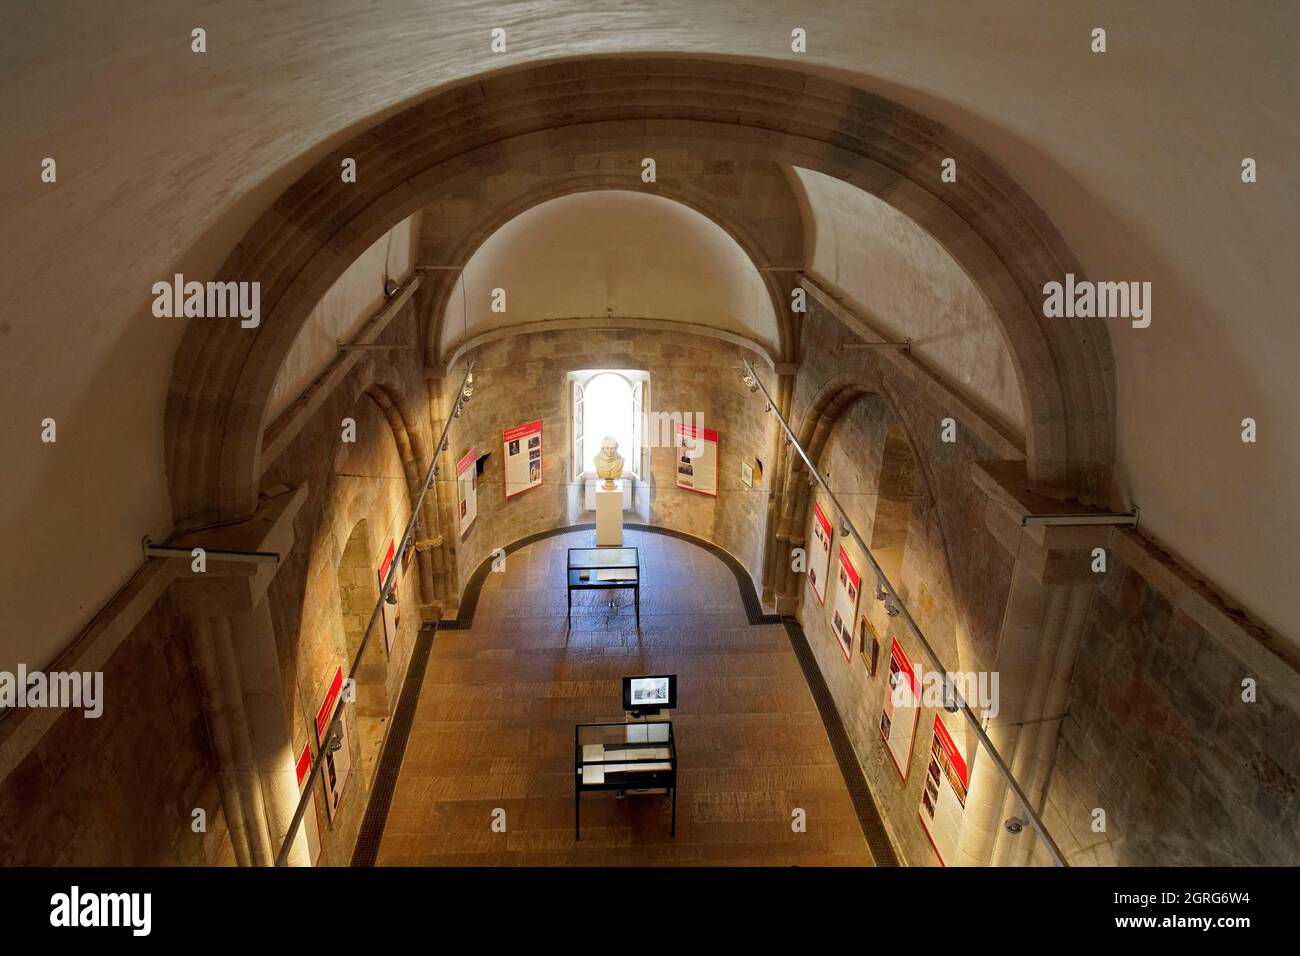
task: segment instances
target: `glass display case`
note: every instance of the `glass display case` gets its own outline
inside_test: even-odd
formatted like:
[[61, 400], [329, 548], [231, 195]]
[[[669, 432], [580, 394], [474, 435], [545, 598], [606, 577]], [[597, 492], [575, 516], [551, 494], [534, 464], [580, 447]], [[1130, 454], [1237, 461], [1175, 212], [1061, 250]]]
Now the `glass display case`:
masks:
[[571, 625], [572, 611], [572, 595], [575, 590], [633, 589], [637, 625], [639, 629], [639, 602], [640, 574], [638, 549], [634, 547], [604, 547], [600, 548], [568, 548], [567, 573], [567, 620]]
[[663, 790], [671, 797], [672, 811], [671, 833], [675, 835], [677, 765], [672, 721], [651, 721], [598, 724], [580, 724], [575, 726], [575, 838], [580, 840], [580, 813], [582, 792], [599, 791], [629, 792], [651, 790]]

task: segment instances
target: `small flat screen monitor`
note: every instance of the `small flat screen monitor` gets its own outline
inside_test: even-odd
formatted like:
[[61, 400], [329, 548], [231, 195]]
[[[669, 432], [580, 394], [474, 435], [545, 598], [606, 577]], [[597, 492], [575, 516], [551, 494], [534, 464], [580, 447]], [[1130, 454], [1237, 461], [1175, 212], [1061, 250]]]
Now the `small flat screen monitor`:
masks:
[[647, 710], [670, 709], [676, 707], [676, 675], [655, 675], [653, 676], [636, 676], [623, 678], [623, 701], [625, 710]]

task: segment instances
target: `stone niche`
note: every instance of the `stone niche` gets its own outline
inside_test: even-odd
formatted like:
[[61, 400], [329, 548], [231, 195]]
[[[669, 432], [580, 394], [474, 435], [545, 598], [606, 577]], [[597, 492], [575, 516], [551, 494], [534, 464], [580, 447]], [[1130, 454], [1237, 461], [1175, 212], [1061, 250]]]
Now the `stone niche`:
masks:
[[[457, 569], [461, 588], [492, 551], [530, 534], [568, 525], [571, 516], [572, 442], [568, 372], [585, 369], [633, 369], [648, 372], [651, 410], [702, 414], [705, 426], [720, 431], [718, 494], [716, 498], [677, 488], [673, 447], [650, 447], [648, 478], [637, 486], [635, 494], [648, 496], [648, 523], [685, 532], [718, 545], [737, 557], [757, 582], [762, 567], [767, 501], [766, 487], [746, 487], [741, 480], [741, 461], [770, 457], [776, 438], [776, 420], [764, 413], [765, 405], [740, 383], [741, 357], [759, 361], [753, 353], [737, 345], [696, 334], [642, 329], [622, 331], [572, 329], [536, 332], [487, 343], [467, 355], [477, 363], [475, 396], [452, 426], [449, 451], [457, 457], [471, 446], [488, 455], [478, 489], [478, 519], [458, 543]], [[505, 498], [502, 435], [506, 428], [538, 419], [543, 420], [543, 485], [509, 499]]]

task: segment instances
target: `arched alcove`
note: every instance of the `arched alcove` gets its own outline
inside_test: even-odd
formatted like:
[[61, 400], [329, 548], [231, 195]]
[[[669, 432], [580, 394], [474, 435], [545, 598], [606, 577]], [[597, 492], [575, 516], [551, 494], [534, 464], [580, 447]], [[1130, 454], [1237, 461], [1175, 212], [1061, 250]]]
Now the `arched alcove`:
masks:
[[[347, 661], [353, 661], [359, 652], [366, 627], [379, 595], [378, 580], [375, 572], [372, 545], [367, 518], [357, 522], [342, 551], [337, 572]], [[376, 764], [386, 725], [394, 703], [390, 698], [387, 683], [388, 656], [382, 637], [369, 644], [355, 676], [356, 717], [361, 753], [361, 764], [366, 773]]]
[[[943, 524], [943, 516], [894, 401], [885, 391], [850, 382], [834, 381], [823, 387], [797, 425], [800, 442], [869, 546], [894, 586], [940, 656], [954, 669], [968, 666], [977, 655], [970, 639], [969, 607], [976, 596], [957, 590]], [[769, 547], [777, 557], [768, 563], [764, 588], [784, 610], [805, 614], [809, 609], [807, 578], [781, 559], [783, 541], [810, 547], [814, 500], [820, 503], [835, 532], [832, 547], [838, 549], [840, 516], [824, 492], [814, 484], [799, 456], [793, 456], [781, 483], [781, 518], [770, 532]], [[875, 605], [871, 567], [864, 565], [861, 612]], [[876, 617], [882, 637], [889, 619]]]
[[490, 331], [558, 319], [594, 317], [615, 324], [625, 318], [647, 318], [670, 323], [717, 328], [755, 341], [774, 352], [781, 339], [772, 298], [750, 256], [724, 229], [684, 204], [652, 194], [609, 189], [569, 194], [534, 205], [503, 224], [470, 255], [451, 294], [440, 327], [439, 352], [449, 355], [457, 346]]
[[900, 580], [911, 521], [913, 500], [917, 488], [915, 459], [901, 424], [893, 422], [886, 430], [880, 456], [871, 528], [868, 543], [881, 566], [891, 581]]
[[[477, 167], [485, 177], [520, 164], [543, 161], [563, 139], [639, 151], [656, 144], [707, 146], [812, 169], [852, 182], [922, 223], [976, 281], [1006, 331], [1025, 402], [1029, 476], [1038, 491], [1096, 497], [1107, 489], [1113, 454], [1114, 390], [1108, 336], [1100, 321], [1050, 322], [1040, 314], [1043, 282], [1083, 271], [1046, 217], [995, 162], [949, 130], [875, 95], [791, 70], [712, 61], [646, 58], [630, 60], [578, 60], [522, 69], [475, 83], [472, 97], [453, 89], [380, 124], [323, 160], [263, 216], [221, 271], [221, 277], [262, 283], [263, 322], [252, 331], [231, 323], [192, 324], [177, 355], [168, 411], [168, 470], [177, 522], [245, 517], [253, 511], [267, 399], [281, 362], [312, 306], [350, 262], [390, 227], [437, 196], [442, 183]], [[940, 194], [934, 190], [934, 164], [955, 154], [969, 173]], [[356, 184], [340, 185], [337, 169], [342, 156], [353, 156], [378, 172]]]

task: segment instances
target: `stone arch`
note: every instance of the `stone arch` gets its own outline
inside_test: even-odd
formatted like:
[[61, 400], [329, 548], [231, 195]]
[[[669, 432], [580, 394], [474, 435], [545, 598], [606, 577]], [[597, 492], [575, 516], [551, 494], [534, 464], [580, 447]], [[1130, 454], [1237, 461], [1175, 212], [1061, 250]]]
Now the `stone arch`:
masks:
[[[438, 259], [426, 295], [428, 314], [421, 317], [427, 330], [428, 365], [439, 366], [446, 357], [438, 353], [441, 325], [461, 271], [486, 240], [514, 218], [549, 200], [584, 192], [632, 189], [678, 202], [714, 222], [736, 242], [760, 273], [777, 317], [779, 340], [773, 343], [776, 361], [796, 362], [798, 327], [788, 302], [803, 260], [803, 225], [798, 201], [779, 165], [767, 162], [731, 162], [726, 187], [713, 190], [684, 182], [662, 181], [634, 186], [635, 164], [627, 153], [624, 169], [600, 169], [574, 172], [532, 183], [503, 200], [497, 192], [483, 197], [458, 193], [462, 201], [474, 202], [474, 218], [453, 235], [422, 242], [421, 256], [432, 255]], [[742, 186], [765, 188], [775, 195], [776, 214], [757, 217], [748, 215]], [[473, 177], [469, 186], [483, 186], [482, 177]]]
[[[379, 595], [379, 588], [373, 565], [375, 545], [371, 537], [368, 518], [361, 518], [356, 522], [340, 554], [337, 574], [345, 640], [345, 660], [350, 662], [356, 658], [369, 619]], [[356, 700], [358, 715], [386, 718], [392, 711], [386, 688], [385, 657], [377, 651], [382, 645], [371, 640], [376, 651], [367, 653], [356, 676]]]
[[[425, 448], [419, 434], [409, 426], [410, 414], [401, 389], [389, 383], [396, 380], [392, 377], [387, 377], [366, 387], [364, 394], [377, 405], [389, 424], [402, 464], [410, 504], [413, 510], [425, 477], [421, 470], [423, 463], [431, 460], [432, 449]], [[419, 523], [424, 535], [417, 534], [414, 545], [419, 576], [421, 604], [430, 605], [444, 595], [448, 584], [442, 572], [448, 566], [440, 544], [431, 543], [440, 537], [435, 534], [441, 525], [436, 496], [432, 488], [421, 506]]]
[[[1049, 321], [1042, 316], [1041, 288], [1066, 272], [1084, 273], [1046, 215], [995, 161], [951, 130], [880, 96], [831, 80], [782, 67], [715, 59], [647, 56], [621, 59], [584, 58], [521, 68], [447, 89], [367, 130], [318, 162], [255, 223], [218, 272], [218, 279], [261, 283], [262, 320], [255, 330], [213, 319], [190, 324], [176, 357], [165, 423], [166, 453], [174, 516], [179, 525], [247, 517], [254, 512], [266, 401], [281, 362], [312, 306], [357, 255], [391, 226], [438, 195], [444, 183], [474, 168], [486, 176], [522, 163], [543, 161], [566, 139], [593, 147], [637, 149], [702, 145], [817, 170], [852, 183], [896, 207], [934, 235], [984, 292], [1003, 328], [1018, 373], [1027, 419], [1028, 473], [1039, 493], [1090, 498], [1105, 496], [1113, 460], [1114, 372], [1107, 333], [1101, 320]], [[955, 157], [965, 173], [956, 184], [940, 185], [935, 171], [943, 157]], [[355, 184], [343, 184], [337, 172], [343, 156], [352, 156], [367, 173]]]
[[[911, 489], [908, 510], [909, 535], [912, 521], [912, 501], [935, 502], [935, 484], [923, 457], [919, 455], [896, 397], [882, 381], [871, 385], [838, 377], [823, 386], [793, 429], [812, 462], [824, 468], [824, 453], [836, 427], [859, 402], [875, 398], [883, 402], [890, 421], [886, 434], [886, 450], [891, 439], [905, 447], [895, 449], [895, 457], [905, 457], [911, 470]], [[773, 592], [784, 614], [794, 611], [803, 592], [803, 576], [793, 571], [786, 557], [791, 547], [804, 545], [814, 484], [801, 457], [792, 453], [779, 486], [777, 507], [780, 518], [769, 532], [769, 553], [776, 557], [765, 568], [773, 575], [764, 581], [764, 592]], [[957, 594], [958, 578], [953, 574], [951, 551], [946, 539], [942, 508], [934, 517], [943, 556], [942, 584], [956, 600], [955, 620], [961, 625], [953, 636], [956, 659], [952, 663], [960, 667], [974, 659], [974, 649], [968, 638], [973, 633], [966, 600]], [[935, 649], [942, 654], [945, 649], [940, 642]], [[896, 589], [900, 580], [890, 579]]]
[[896, 581], [901, 573], [903, 558], [912, 520], [912, 505], [917, 485], [916, 458], [902, 422], [896, 422], [887, 429], [877, 483], [877, 494], [873, 509], [873, 520], [869, 545], [887, 575]]

